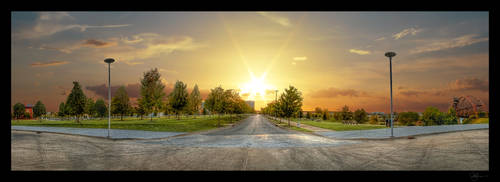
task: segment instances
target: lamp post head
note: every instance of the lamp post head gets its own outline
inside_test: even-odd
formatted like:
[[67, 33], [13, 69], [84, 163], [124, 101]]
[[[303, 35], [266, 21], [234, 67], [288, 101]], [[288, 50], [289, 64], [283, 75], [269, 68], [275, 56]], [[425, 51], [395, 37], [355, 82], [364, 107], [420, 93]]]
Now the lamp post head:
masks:
[[109, 64], [114, 62], [115, 60], [112, 58], [108, 58], [103, 61]]
[[396, 56], [396, 53], [394, 52], [387, 52], [386, 54], [385, 52], [385, 56], [390, 58]]

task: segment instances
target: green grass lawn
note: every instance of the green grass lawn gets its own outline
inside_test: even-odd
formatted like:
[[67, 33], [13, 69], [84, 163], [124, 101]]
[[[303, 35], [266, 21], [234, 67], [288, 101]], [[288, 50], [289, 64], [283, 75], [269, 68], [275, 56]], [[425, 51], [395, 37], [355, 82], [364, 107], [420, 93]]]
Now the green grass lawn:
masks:
[[475, 119], [468, 123], [465, 124], [488, 124], [489, 122], [489, 118], [477, 118], [479, 119]]
[[[321, 128], [323, 128], [338, 131], [358, 130], [378, 129], [383, 128], [387, 128], [383, 125], [361, 124], [353, 125], [342, 124], [341, 122], [321, 121], [320, 121], [300, 120], [300, 123]], [[297, 122], [296, 118], [294, 121]]]
[[279, 121], [271, 119], [270, 117], [269, 120], [273, 123], [278, 125], [278, 126], [287, 128], [298, 131], [307, 132], [313, 132], [310, 130], [306, 130], [308, 129], [301, 128], [294, 126], [290, 126], [289, 128], [288, 123], [288, 122], [284, 120], [280, 123], [279, 122]]
[[[221, 126], [235, 123], [249, 116], [250, 115], [234, 115], [231, 117], [227, 115], [219, 117], [217, 116], [197, 116], [196, 118], [190, 117], [183, 117], [178, 120], [174, 117], [168, 118], [164, 117], [160, 118], [154, 118], [151, 122], [149, 117], [142, 120], [135, 118], [124, 118], [124, 122], [119, 119], [111, 119], [111, 129], [124, 129], [135, 130], [156, 131], [183, 132], [190, 132], [206, 130], [217, 128], [217, 124], [220, 119]], [[55, 121], [50, 121], [44, 120], [41, 122], [37, 120], [11, 120], [12, 125], [35, 126], [60, 127], [85, 128], [108, 128], [108, 119], [100, 119], [98, 120], [83, 120], [79, 125], [75, 120]]]

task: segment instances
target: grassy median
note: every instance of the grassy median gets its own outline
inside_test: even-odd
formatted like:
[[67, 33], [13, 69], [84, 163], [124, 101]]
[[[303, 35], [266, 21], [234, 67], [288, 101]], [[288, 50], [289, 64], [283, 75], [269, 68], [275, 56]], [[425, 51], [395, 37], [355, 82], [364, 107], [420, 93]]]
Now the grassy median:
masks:
[[[357, 130], [363, 130], [376, 129], [387, 128], [383, 125], [361, 124], [354, 125], [344, 124], [340, 122], [324, 121], [318, 121], [304, 120], [300, 120], [300, 124], [304, 124], [321, 128], [328, 129], [336, 131], [340, 131]], [[292, 121], [297, 122], [297, 119]]]
[[[245, 114], [241, 115], [210, 116], [184, 117], [178, 120], [174, 117], [166, 118], [168, 117], [154, 118], [151, 122], [149, 117], [142, 120], [135, 118], [126, 118], [122, 121], [119, 119], [111, 119], [111, 128], [114, 129], [140, 130], [151, 131], [187, 132], [190, 132], [206, 130], [217, 128], [218, 121], [220, 120], [221, 127], [229, 124], [233, 124], [249, 116], [250, 115]], [[81, 120], [79, 124], [74, 120], [56, 121], [40, 120], [11, 120], [12, 125], [33, 126], [58, 127], [85, 128], [108, 128], [108, 120], [103, 118], [104, 119], [90, 120]]]

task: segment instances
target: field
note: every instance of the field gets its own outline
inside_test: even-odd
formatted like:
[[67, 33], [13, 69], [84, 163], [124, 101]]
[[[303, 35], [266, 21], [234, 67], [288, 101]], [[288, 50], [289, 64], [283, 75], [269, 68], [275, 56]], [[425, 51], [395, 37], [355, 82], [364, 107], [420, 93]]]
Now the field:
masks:
[[[231, 115], [221, 116], [219, 117], [214, 115], [212, 116], [197, 116], [196, 118], [192, 117], [183, 117], [178, 120], [174, 117], [168, 118], [164, 117], [160, 118], [154, 118], [151, 122], [149, 117], [142, 120], [139, 118], [126, 118], [122, 121], [119, 119], [111, 119], [111, 129], [143, 130], [148, 131], [158, 131], [181, 132], [190, 132], [206, 130], [217, 128], [218, 121], [220, 121], [221, 126], [232, 124], [249, 116], [250, 115]], [[12, 125], [35, 126], [60, 127], [85, 128], [108, 128], [108, 120], [103, 118], [104, 119], [88, 120], [84, 120], [77, 124], [75, 120], [52, 121], [46, 120], [38, 121], [40, 120], [11, 120]]]
[[312, 132], [312, 131], [302, 128], [297, 127], [292, 125], [289, 127], [288, 125], [288, 121], [283, 120], [281, 123], [277, 120], [271, 119], [273, 118], [268, 118], [269, 120], [270, 121], [275, 124], [281, 127], [287, 128], [298, 131], [305, 132]]
[[[300, 119], [300, 123], [321, 128], [323, 128], [338, 131], [358, 130], [365, 130], [374, 129], [387, 128], [383, 125], [361, 124], [354, 125], [342, 124], [341, 122], [323, 121], [322, 121], [301, 120]], [[297, 122], [299, 120], [295, 119], [293, 121]]]

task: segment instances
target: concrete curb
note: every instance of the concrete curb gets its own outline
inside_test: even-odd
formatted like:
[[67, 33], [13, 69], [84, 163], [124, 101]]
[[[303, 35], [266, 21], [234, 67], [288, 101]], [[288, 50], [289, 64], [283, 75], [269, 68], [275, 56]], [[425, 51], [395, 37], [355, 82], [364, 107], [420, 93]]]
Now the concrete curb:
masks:
[[[417, 134], [415, 135], [402, 136], [385, 138], [332, 138], [328, 137], [326, 138], [341, 140], [386, 140], [401, 139], [405, 139], [403, 138], [422, 136], [433, 135], [449, 133], [458, 132], [468, 131], [477, 130], [489, 130], [489, 128], [476, 128], [474, 129], [459, 130], [453, 131], [444, 131], [432, 133]], [[325, 135], [324, 137], [326, 137]]]

